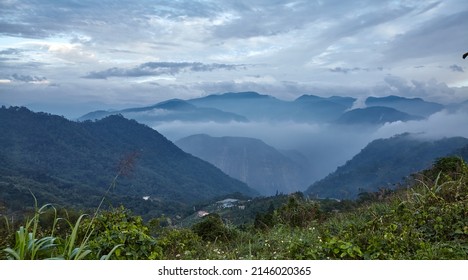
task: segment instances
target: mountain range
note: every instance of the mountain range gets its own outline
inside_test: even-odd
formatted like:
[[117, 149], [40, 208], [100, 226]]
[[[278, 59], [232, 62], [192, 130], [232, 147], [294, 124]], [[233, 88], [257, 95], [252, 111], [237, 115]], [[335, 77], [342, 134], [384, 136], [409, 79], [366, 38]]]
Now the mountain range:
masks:
[[108, 187], [114, 183], [114, 179], [119, 176], [116, 184], [112, 189], [109, 199], [117, 203], [122, 203], [142, 213], [178, 212], [186, 205], [217, 196], [238, 192], [248, 195], [257, 195], [258, 193], [243, 183], [228, 176], [212, 165], [184, 152], [156, 131], [147, 126], [117, 115], [109, 116], [98, 121], [74, 122], [61, 117], [43, 113], [34, 113], [23, 107], [1, 107], [0, 112], [0, 177], [0, 192], [4, 203], [13, 209], [32, 205], [30, 191], [43, 203], [52, 203], [85, 207], [96, 207]]
[[107, 116], [119, 114], [131, 119], [135, 119], [139, 122], [150, 125], [159, 122], [177, 121], [194, 122], [203, 122], [207, 121], [222, 122], [228, 122], [232, 121], [241, 122], [248, 122], [245, 117], [213, 108], [208, 108], [198, 107], [185, 101], [178, 99], [171, 99], [152, 106], [136, 108], [132, 108], [116, 111], [104, 111], [102, 110], [89, 113], [79, 118], [79, 121], [100, 119]]
[[[79, 118], [79, 120], [92, 120], [115, 114], [121, 114], [126, 117], [150, 125], [156, 122], [174, 121], [199, 122], [211, 121], [220, 123], [234, 121], [238, 122], [257, 121], [291, 121], [301, 123], [314, 123], [321, 122], [330, 123], [337, 122], [349, 125], [367, 123], [376, 124], [383, 124], [384, 122], [405, 121], [424, 118], [443, 109], [443, 105], [418, 98], [407, 98], [395, 96], [390, 96], [381, 98], [375, 97], [368, 97], [365, 102], [367, 109], [359, 108], [352, 108], [357, 98], [340, 96], [322, 97], [311, 95], [303, 95], [292, 101], [284, 101], [271, 96], [252, 92], [230, 92], [221, 94], [214, 94], [203, 97], [186, 100], [175, 99], [162, 102], [151, 106], [113, 111], [97, 111], [89, 113]], [[364, 118], [372, 121], [363, 122]]]
[[356, 198], [360, 192], [370, 192], [377, 191], [381, 188], [392, 188], [399, 183], [403, 183], [406, 177], [421, 170], [429, 168], [434, 161], [438, 158], [450, 155], [456, 155], [468, 158], [468, 139], [461, 137], [444, 138], [439, 140], [426, 139], [423, 135], [416, 135], [407, 133], [384, 139], [379, 139], [371, 142], [355, 156], [350, 160], [323, 179], [316, 182], [309, 187], [305, 193], [314, 196], [336, 198]]
[[444, 109], [444, 106], [438, 103], [425, 101], [421, 98], [408, 98], [391, 95], [392, 96], [380, 97], [368, 97], [365, 102], [366, 106], [382, 106], [392, 108], [410, 115], [413, 115], [423, 117], [427, 117], [435, 113]]
[[[342, 96], [323, 97], [305, 94], [290, 102], [255, 92], [230, 92], [186, 100], [172, 99], [148, 106], [112, 111], [95, 111], [82, 116], [77, 122], [45, 113], [34, 113], [25, 108], [2, 107], [0, 113], [0, 161], [0, 182], [1, 200], [15, 210], [32, 203], [29, 188], [41, 201], [54, 202], [65, 205], [92, 207], [96, 205], [119, 171], [122, 162], [132, 167], [128, 175], [119, 177], [108, 198], [113, 204], [123, 203], [140, 213], [161, 214], [178, 213], [193, 203], [238, 192], [250, 196], [292, 192], [307, 189], [306, 194], [322, 197], [355, 198], [361, 191], [374, 191], [381, 187], [391, 187], [412, 173], [427, 167], [438, 157], [450, 154], [467, 154], [468, 145], [464, 137], [429, 140], [420, 135], [405, 134], [386, 139], [373, 140], [380, 128], [388, 128], [387, 123], [397, 122], [391, 129], [403, 122], [424, 120], [444, 109], [448, 112], [466, 109], [465, 102], [446, 106], [418, 98], [409, 98], [394, 96], [366, 98], [363, 107], [358, 105], [357, 98]], [[176, 141], [178, 147], [158, 132], [160, 127], [164, 132], [177, 130], [181, 136], [169, 138]], [[231, 136], [213, 137], [209, 130], [220, 128]], [[287, 152], [276, 147], [289, 147]]]
[[337, 123], [341, 124], [354, 125], [362, 124], [363, 125], [381, 125], [386, 123], [390, 123], [398, 121], [402, 121], [404, 122], [412, 120], [419, 120], [423, 119], [422, 117], [408, 114], [390, 107], [378, 106], [371, 106], [373, 107], [359, 108], [348, 111], [344, 113], [338, 118]]
[[307, 175], [307, 171], [309, 164], [307, 159], [297, 151], [288, 151], [283, 153], [271, 146], [258, 139], [243, 137], [214, 137], [204, 134], [199, 134], [186, 137], [175, 142], [175, 144], [185, 151], [193, 155], [209, 162], [219, 168], [225, 173], [247, 184], [259, 192], [264, 195], [273, 195], [276, 193], [290, 193], [304, 190], [306, 186], [311, 182]]

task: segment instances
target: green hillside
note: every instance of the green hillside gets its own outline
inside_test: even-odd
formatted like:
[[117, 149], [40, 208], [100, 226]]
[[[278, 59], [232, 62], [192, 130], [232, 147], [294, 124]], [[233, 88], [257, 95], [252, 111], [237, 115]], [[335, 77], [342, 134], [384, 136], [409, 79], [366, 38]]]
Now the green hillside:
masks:
[[86, 207], [95, 207], [103, 193], [118, 175], [117, 185], [113, 188], [109, 200], [122, 203], [138, 213], [153, 214], [181, 212], [184, 206], [216, 196], [237, 192], [252, 195], [257, 194], [246, 185], [226, 175], [213, 166], [182, 151], [155, 130], [117, 115], [108, 117], [96, 122], [72, 122], [62, 117], [41, 113], [34, 113], [25, 108], [12, 107], [8, 109], [4, 107], [0, 109], [0, 175], [1, 200], [11, 210], [19, 210], [26, 205], [31, 205], [30, 191], [34, 193], [42, 203], [55, 203], [63, 206]]
[[145, 224], [140, 217], [134, 215], [124, 208], [115, 208], [109, 211], [100, 211], [94, 218], [74, 219], [69, 226], [50, 214], [54, 212], [44, 207], [37, 209], [29, 223], [11, 224], [8, 218], [0, 221], [0, 259], [45, 259], [49, 258], [68, 259], [237, 259], [349, 259], [362, 260], [387, 259], [391, 260], [466, 259], [468, 251], [468, 165], [461, 158], [451, 157], [437, 160], [431, 168], [413, 176], [416, 180], [408, 181], [407, 188], [362, 194], [357, 201], [309, 200], [298, 194], [246, 201], [251, 209], [258, 203], [256, 218], [237, 226], [230, 219], [230, 214], [237, 213], [240, 209], [218, 211], [192, 221], [189, 227], [180, 227], [163, 216]]
[[343, 198], [356, 198], [360, 192], [369, 192], [376, 191], [380, 188], [391, 188], [400, 183], [409, 175], [423, 169], [428, 168], [435, 159], [452, 154], [462, 155], [457, 151], [468, 144], [468, 139], [460, 137], [445, 138], [438, 140], [425, 139], [423, 135], [402, 134], [386, 139], [378, 139], [368, 144], [364, 149], [345, 164], [323, 179], [311, 185], [306, 191], [307, 194], [320, 197]]

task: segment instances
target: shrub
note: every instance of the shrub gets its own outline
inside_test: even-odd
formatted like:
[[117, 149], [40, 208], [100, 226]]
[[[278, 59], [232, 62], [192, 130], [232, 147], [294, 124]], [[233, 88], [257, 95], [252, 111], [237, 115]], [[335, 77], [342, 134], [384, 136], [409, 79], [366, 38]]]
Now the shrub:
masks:
[[134, 260], [153, 260], [162, 258], [162, 250], [157, 244], [155, 239], [148, 234], [148, 228], [144, 225], [141, 217], [132, 215], [129, 211], [122, 206], [109, 211], [102, 212], [92, 221], [87, 220], [82, 229], [88, 228], [90, 226], [92, 233], [89, 239], [89, 247], [96, 256], [114, 251], [114, 253], [111, 258], [121, 260], [125, 259]]
[[202, 221], [192, 226], [192, 230], [205, 241], [215, 242], [216, 241], [228, 241], [232, 239], [235, 235], [235, 231], [225, 226], [221, 218], [218, 214], [211, 214], [204, 217]]

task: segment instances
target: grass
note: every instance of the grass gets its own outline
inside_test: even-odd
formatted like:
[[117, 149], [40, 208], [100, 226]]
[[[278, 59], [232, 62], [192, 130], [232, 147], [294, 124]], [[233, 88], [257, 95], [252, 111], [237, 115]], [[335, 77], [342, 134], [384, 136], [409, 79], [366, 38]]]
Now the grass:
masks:
[[[66, 219], [68, 230], [65, 236], [55, 233], [60, 220], [54, 207], [47, 205], [36, 209], [34, 216], [15, 232], [15, 247], [4, 249], [10, 259], [107, 259], [111, 258], [124, 259], [465, 259], [468, 255], [468, 165], [462, 161], [453, 159], [445, 162], [443, 166], [455, 166], [455, 171], [437, 165], [432, 170], [426, 171], [417, 176], [410, 187], [381, 195], [368, 195], [365, 201], [356, 202], [345, 210], [335, 211], [327, 204], [326, 211], [322, 209], [321, 202], [291, 195], [287, 202], [275, 209], [268, 218], [268, 227], [257, 228], [252, 224], [238, 228], [218, 217], [209, 218], [191, 228], [159, 227], [150, 237], [148, 228], [139, 217], [132, 216], [126, 209], [121, 208], [110, 211], [100, 211], [102, 200], [92, 218], [82, 215], [72, 224]], [[54, 217], [52, 227], [46, 235], [39, 227], [39, 218], [48, 209], [52, 209]]]

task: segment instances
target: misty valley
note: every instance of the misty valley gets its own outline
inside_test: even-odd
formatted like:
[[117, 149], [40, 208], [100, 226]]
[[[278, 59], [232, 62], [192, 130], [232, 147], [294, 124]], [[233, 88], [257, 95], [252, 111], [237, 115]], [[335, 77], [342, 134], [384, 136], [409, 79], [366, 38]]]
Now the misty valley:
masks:
[[0, 246], [2, 259], [383, 259], [464, 259], [468, 252], [468, 165], [468, 133], [466, 126], [468, 102], [444, 104], [397, 96], [356, 98], [344, 96], [324, 97], [306, 94], [290, 102], [254, 92], [231, 92], [192, 99], [172, 99], [144, 107], [89, 112], [76, 120], [19, 107], [0, 107]]

